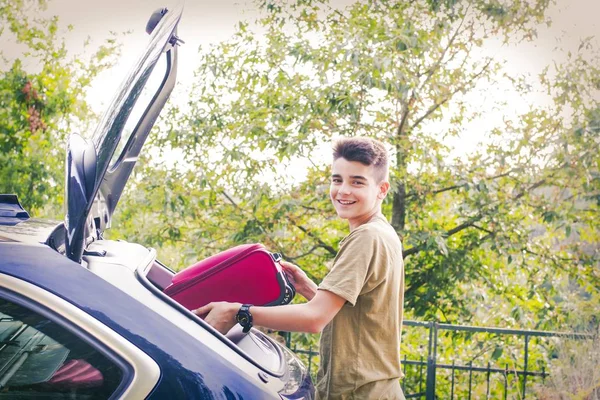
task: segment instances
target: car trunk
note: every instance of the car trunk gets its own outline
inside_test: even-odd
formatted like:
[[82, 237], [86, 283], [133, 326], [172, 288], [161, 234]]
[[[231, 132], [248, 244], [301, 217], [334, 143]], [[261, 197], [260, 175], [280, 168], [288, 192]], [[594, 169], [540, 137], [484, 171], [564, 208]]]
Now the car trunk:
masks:
[[286, 374], [286, 358], [280, 346], [274, 340], [257, 329], [253, 329], [246, 334], [242, 332], [242, 328], [238, 324], [226, 335], [222, 335], [200, 318], [165, 294], [164, 290], [171, 282], [175, 272], [157, 260], [155, 251], [136, 244], [123, 241], [100, 240], [91, 244], [84, 255], [83, 260], [88, 269], [119, 287], [147, 305], [150, 300], [147, 294], [151, 294], [155, 310], [169, 319], [175, 313], [184, 316], [205, 329], [254, 365], [270, 375], [280, 378]]

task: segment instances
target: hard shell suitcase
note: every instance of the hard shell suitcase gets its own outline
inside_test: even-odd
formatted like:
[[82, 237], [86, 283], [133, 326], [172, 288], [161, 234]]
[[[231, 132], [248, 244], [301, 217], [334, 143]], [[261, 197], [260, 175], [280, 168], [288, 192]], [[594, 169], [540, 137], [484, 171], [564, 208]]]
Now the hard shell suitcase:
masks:
[[234, 247], [203, 260], [175, 274], [170, 285], [165, 288], [164, 292], [182, 305], [191, 310], [201, 307], [211, 302], [224, 301], [264, 306], [280, 305], [290, 303], [296, 293], [293, 286], [288, 280], [279, 263], [281, 255], [277, 253], [269, 253], [262, 244], [247, 244]]

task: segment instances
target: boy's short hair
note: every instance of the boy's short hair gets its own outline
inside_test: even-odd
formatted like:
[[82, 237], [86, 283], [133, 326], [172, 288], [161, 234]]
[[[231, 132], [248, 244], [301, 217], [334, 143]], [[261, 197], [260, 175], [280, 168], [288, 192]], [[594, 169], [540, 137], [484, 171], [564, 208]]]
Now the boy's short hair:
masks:
[[375, 139], [364, 137], [345, 137], [335, 141], [333, 147], [333, 161], [343, 158], [349, 161], [355, 161], [367, 166], [374, 165], [375, 177], [379, 183], [388, 178], [388, 153], [383, 143]]

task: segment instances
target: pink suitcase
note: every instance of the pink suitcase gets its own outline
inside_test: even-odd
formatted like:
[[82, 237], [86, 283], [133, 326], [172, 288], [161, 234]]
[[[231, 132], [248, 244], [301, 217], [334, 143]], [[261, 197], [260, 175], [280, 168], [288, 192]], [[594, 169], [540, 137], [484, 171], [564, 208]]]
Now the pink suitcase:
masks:
[[264, 306], [280, 305], [290, 303], [296, 293], [293, 286], [288, 280], [279, 263], [282, 255], [268, 252], [262, 244], [247, 244], [234, 247], [203, 260], [175, 274], [170, 285], [163, 291], [172, 298], [190, 310], [198, 308], [211, 302], [222, 301], [235, 302]]

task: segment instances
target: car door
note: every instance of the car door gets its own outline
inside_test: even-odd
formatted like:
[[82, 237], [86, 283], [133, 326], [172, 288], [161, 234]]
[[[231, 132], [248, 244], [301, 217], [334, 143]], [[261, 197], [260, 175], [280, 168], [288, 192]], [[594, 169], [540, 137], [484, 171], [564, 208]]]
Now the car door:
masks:
[[143, 398], [149, 395], [157, 383], [160, 376], [159, 366], [141, 350], [85, 312], [59, 297], [32, 284], [11, 276], [0, 274], [0, 398], [21, 399], [43, 398], [60, 399], [64, 398], [91, 399], [124, 398]]

